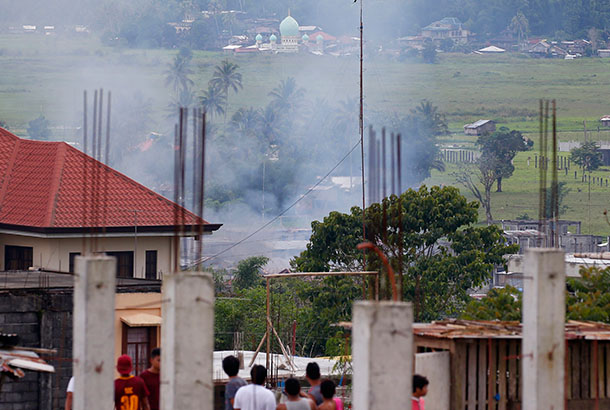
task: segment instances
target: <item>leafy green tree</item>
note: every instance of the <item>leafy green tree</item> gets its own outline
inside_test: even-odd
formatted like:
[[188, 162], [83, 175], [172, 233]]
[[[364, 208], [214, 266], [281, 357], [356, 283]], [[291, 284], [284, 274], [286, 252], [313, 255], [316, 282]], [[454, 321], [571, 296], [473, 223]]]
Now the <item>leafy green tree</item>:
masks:
[[193, 72], [190, 67], [191, 60], [192, 56], [185, 55], [182, 53], [178, 53], [174, 58], [171, 63], [168, 64], [167, 68], [164, 72], [165, 78], [165, 86], [171, 86], [174, 92], [178, 93], [182, 90], [190, 89], [194, 83], [189, 77]]
[[261, 274], [262, 268], [269, 262], [269, 258], [262, 256], [254, 256], [240, 261], [237, 266], [234, 277], [233, 286], [237, 289], [246, 289], [254, 287], [260, 284], [262, 280]]
[[567, 304], [567, 311], [566, 318], [569, 320], [589, 320], [610, 323], [610, 268], [603, 269], [592, 267], [587, 268], [583, 267], [580, 271], [580, 278], [567, 278], [567, 282], [568, 292], [566, 300]]
[[207, 90], [204, 91], [200, 97], [201, 103], [205, 110], [210, 116], [211, 118], [225, 114], [226, 98], [225, 94], [223, 93], [222, 89], [212, 85], [209, 85]]
[[[500, 230], [497, 226], [474, 227], [478, 215], [476, 202], [467, 202], [455, 187], [422, 187], [418, 190], [409, 189], [399, 197], [394, 195], [383, 200], [383, 204], [373, 204], [366, 210], [366, 238], [377, 245], [388, 257], [396, 271], [402, 263], [404, 297], [414, 302], [416, 320], [430, 320], [456, 314], [468, 299], [468, 289], [478, 286], [490, 278], [495, 265], [504, 265], [502, 255], [516, 251], [516, 246], [506, 246]], [[312, 222], [312, 235], [305, 251], [291, 261], [291, 266], [297, 270], [354, 269], [361, 264], [362, 254], [356, 250], [356, 244], [362, 240], [361, 210], [355, 206], [350, 214], [333, 212], [321, 222]], [[383, 269], [376, 255], [369, 254], [367, 258], [367, 269]], [[401, 210], [402, 236], [399, 227], [399, 210]]]
[[603, 156], [597, 143], [591, 141], [583, 143], [580, 147], [571, 150], [571, 161], [582, 167], [584, 172], [591, 172], [599, 168], [603, 163]]
[[29, 121], [27, 131], [28, 135], [32, 138], [36, 140], [48, 140], [51, 134], [49, 128], [49, 122], [43, 115], [39, 115], [36, 119]]
[[216, 66], [210, 84], [212, 86], [220, 89], [223, 91], [225, 98], [225, 121], [226, 119], [226, 115], [228, 111], [229, 89], [236, 93], [243, 88], [242, 83], [242, 75], [238, 72], [239, 66], [225, 58], [220, 64]]
[[513, 321], [520, 321], [522, 313], [522, 293], [517, 289], [511, 286], [507, 286], [503, 288], [492, 288], [487, 295], [481, 299], [472, 299], [466, 306], [465, 310], [459, 317], [469, 320], [490, 320]]
[[477, 140], [477, 144], [480, 148], [482, 153], [480, 161], [489, 163], [489, 166], [493, 167], [495, 171], [497, 183], [497, 192], [502, 192], [502, 179], [511, 177], [514, 171], [514, 166], [512, 162], [517, 152], [529, 150], [533, 146], [533, 142], [529, 139], [524, 137], [521, 132], [504, 127], [500, 127], [500, 129], [491, 134], [485, 134], [480, 136]]

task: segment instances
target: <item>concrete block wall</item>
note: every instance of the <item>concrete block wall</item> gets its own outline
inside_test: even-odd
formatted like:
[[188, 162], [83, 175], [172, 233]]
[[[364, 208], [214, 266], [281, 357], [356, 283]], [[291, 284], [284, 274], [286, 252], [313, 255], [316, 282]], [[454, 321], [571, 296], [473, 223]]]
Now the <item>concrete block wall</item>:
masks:
[[18, 290], [0, 291], [0, 332], [15, 333], [20, 336], [20, 345], [27, 347], [39, 347], [58, 350], [56, 357], [43, 357], [57, 369], [55, 375], [25, 370], [25, 378], [14, 380], [5, 378], [0, 389], [0, 410], [56, 410], [63, 409], [67, 384], [72, 374], [72, 305], [72, 290], [30, 290], [26, 292]]

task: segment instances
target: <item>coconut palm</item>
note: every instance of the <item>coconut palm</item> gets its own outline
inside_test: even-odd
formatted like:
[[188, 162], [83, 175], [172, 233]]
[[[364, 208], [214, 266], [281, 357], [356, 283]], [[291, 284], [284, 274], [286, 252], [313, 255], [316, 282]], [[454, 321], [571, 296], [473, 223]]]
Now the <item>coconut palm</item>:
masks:
[[205, 110], [210, 116], [212, 118], [216, 116], [225, 114], [225, 110], [224, 108], [226, 99], [225, 95], [221, 89], [217, 87], [210, 84], [200, 97], [201, 103]]
[[194, 73], [190, 68], [191, 57], [182, 53], [180, 53], [175, 56], [173, 61], [168, 64], [167, 68], [164, 72], [165, 78], [165, 86], [172, 86], [174, 92], [178, 92], [183, 89], [190, 88], [194, 83], [188, 76]]
[[225, 123], [226, 121], [226, 114], [228, 110], [228, 94], [229, 90], [233, 90], [236, 93], [243, 88], [242, 83], [242, 75], [237, 71], [239, 67], [237, 64], [230, 62], [227, 58], [218, 65], [215, 68], [212, 79], [210, 81], [210, 85], [218, 88], [224, 92], [225, 98]]
[[278, 144], [282, 133], [283, 125], [283, 121], [281, 116], [277, 109], [272, 104], [268, 104], [265, 109], [260, 109], [260, 130], [267, 146]]
[[438, 111], [438, 107], [434, 105], [429, 101], [424, 99], [420, 103], [415, 109], [411, 109], [411, 113], [418, 119], [421, 121], [422, 125], [428, 129], [433, 135], [445, 135], [449, 133], [448, 126], [444, 115]]
[[512, 19], [510, 24], [508, 28], [515, 34], [517, 35], [518, 39], [518, 43], [521, 45], [522, 42], [527, 39], [527, 36], [529, 32], [529, 24], [528, 20], [520, 10]]
[[303, 104], [305, 91], [303, 88], [298, 87], [295, 79], [291, 77], [284, 80], [268, 94], [272, 99], [271, 103], [274, 107], [282, 112], [287, 113], [294, 112]]
[[261, 122], [261, 115], [259, 111], [251, 107], [249, 108], [241, 108], [236, 111], [231, 118], [230, 123], [231, 127], [241, 134], [245, 136], [252, 136], [256, 134]]
[[187, 88], [183, 88], [176, 94], [172, 100], [168, 105], [168, 118], [172, 118], [175, 117], [181, 107], [187, 108], [191, 108], [197, 105], [197, 98], [192, 88], [188, 87]]

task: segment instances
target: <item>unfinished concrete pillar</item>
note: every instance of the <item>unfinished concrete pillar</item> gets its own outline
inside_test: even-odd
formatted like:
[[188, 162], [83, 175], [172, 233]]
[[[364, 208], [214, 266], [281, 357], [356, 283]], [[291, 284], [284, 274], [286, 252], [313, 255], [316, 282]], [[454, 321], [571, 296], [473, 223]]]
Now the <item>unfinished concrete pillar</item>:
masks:
[[162, 333], [161, 344], [163, 368], [161, 374], [161, 388], [160, 397], [162, 410], [187, 410], [194, 409], [213, 410], [213, 345], [214, 323], [214, 282], [210, 273], [185, 271], [163, 275]]
[[523, 388], [523, 410], [558, 410], [564, 408], [565, 314], [565, 259], [564, 252], [558, 249], [530, 248], [526, 251], [523, 302], [523, 331], [522, 354]]
[[73, 405], [74, 410], [86, 410], [105, 409], [112, 405], [114, 394], [114, 330], [115, 308], [116, 274], [116, 258], [107, 256], [94, 256], [82, 257], [78, 256], [75, 265], [73, 324], [73, 373], [75, 380], [75, 389]]
[[386, 410], [410, 408], [411, 403], [413, 364], [413, 333], [412, 329], [413, 315], [411, 303], [383, 301], [381, 302], [367, 301], [354, 302], [353, 311], [353, 402], [353, 410]]

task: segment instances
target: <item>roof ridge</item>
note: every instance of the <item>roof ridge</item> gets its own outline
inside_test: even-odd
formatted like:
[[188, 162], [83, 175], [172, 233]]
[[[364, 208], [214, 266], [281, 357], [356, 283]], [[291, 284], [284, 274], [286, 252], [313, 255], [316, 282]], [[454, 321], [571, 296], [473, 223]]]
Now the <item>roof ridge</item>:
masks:
[[9, 182], [15, 162], [16, 157], [19, 150], [19, 146], [21, 143], [21, 139], [17, 137], [13, 146], [13, 150], [5, 171], [4, 176], [0, 190], [0, 211], [2, 210], [7, 189], [8, 189]]
[[59, 190], [63, 173], [63, 169], [65, 162], [66, 151], [65, 147], [69, 145], [64, 142], [57, 143], [57, 148], [55, 154], [55, 165], [53, 171], [52, 184], [49, 190], [49, 195], [51, 199], [48, 203], [48, 209], [45, 218], [47, 225], [52, 226], [54, 223], [56, 206], [59, 194]]

